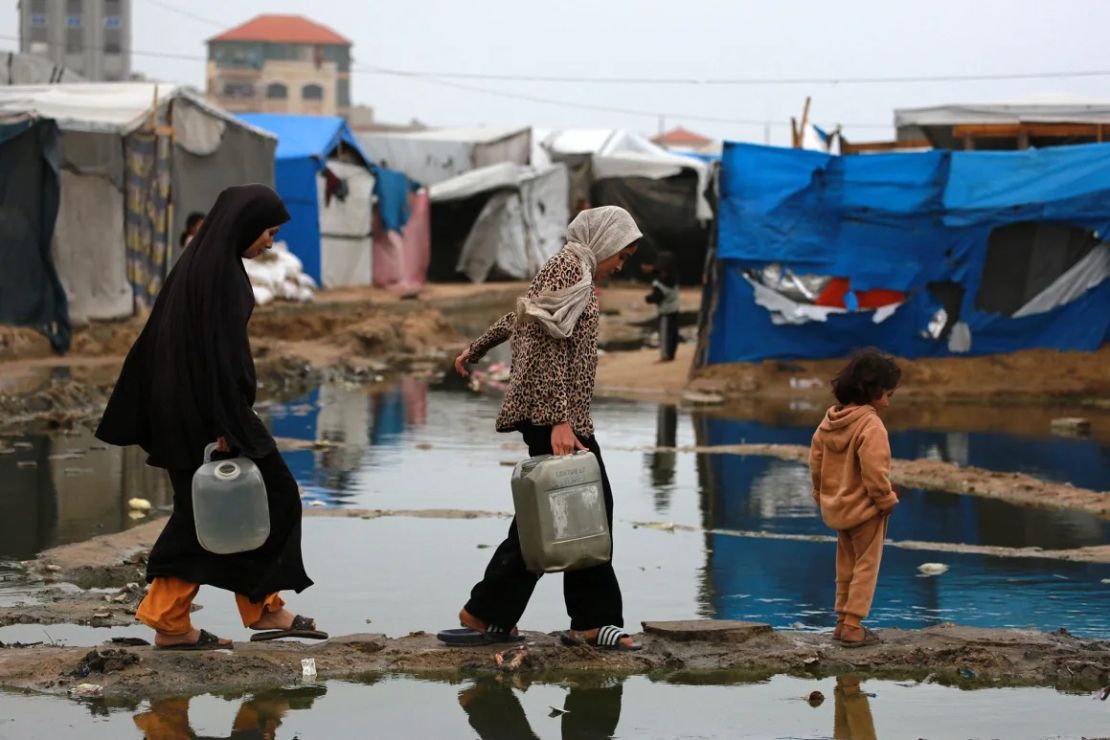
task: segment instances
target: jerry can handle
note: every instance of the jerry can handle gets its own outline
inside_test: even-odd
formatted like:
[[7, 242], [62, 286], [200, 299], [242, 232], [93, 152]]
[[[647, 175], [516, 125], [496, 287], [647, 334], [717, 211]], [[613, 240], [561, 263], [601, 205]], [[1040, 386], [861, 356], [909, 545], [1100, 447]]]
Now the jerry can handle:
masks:
[[211, 462], [212, 453], [218, 449], [219, 443], [217, 442], [212, 442], [205, 446], [204, 450], [203, 461], [206, 464]]

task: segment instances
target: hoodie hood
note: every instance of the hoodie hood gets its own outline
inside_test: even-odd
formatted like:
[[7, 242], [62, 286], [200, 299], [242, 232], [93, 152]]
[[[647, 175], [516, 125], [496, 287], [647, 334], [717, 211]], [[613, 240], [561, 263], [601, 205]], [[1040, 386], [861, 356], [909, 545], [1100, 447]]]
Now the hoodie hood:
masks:
[[818, 429], [824, 443], [834, 450], [839, 451], [845, 450], [870, 418], [878, 413], [872, 405], [848, 405], [830, 407]]

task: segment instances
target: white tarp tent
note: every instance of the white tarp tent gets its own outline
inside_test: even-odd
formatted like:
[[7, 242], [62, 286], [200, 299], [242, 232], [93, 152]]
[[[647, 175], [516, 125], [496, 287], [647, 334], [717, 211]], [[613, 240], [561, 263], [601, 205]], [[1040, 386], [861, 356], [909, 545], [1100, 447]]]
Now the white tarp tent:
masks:
[[[172, 119], [173, 127], [168, 186], [170, 206], [164, 238], [174, 244], [189, 210], [206, 210], [225, 186], [247, 182], [273, 183], [274, 137], [205, 102], [201, 96], [173, 83], [83, 83], [0, 87], [0, 116], [22, 114], [55, 121], [61, 132], [61, 200], [53, 241], [53, 258], [68, 299], [70, 317], [76, 321], [127, 317], [135, 311], [134, 282], [128, 271], [126, 240], [127, 160], [125, 150], [130, 136], [155, 118], [162, 127], [158, 137], [166, 136], [165, 122]], [[171, 245], [163, 266], [167, 273], [175, 255]]]
[[505, 162], [525, 165], [529, 163], [532, 137], [530, 128], [478, 128], [439, 129], [419, 132], [388, 132], [358, 133], [359, 144], [374, 162], [384, 167], [401, 171], [414, 181], [429, 186], [448, 180], [471, 170]]
[[348, 194], [342, 201], [334, 197], [329, 200], [326, 195], [326, 179], [317, 178], [320, 231], [321, 280], [324, 288], [370, 285], [372, 281], [372, 237], [371, 233], [373, 213], [375, 178], [365, 165], [345, 162], [332, 158], [327, 164], [328, 169], [347, 184]]
[[534, 133], [533, 161], [560, 161], [568, 157], [588, 155], [591, 159], [593, 179], [636, 177], [662, 179], [678, 175], [685, 169], [697, 172], [699, 196], [695, 205], [697, 218], [705, 222], [712, 218], [712, 208], [705, 194], [709, 184], [709, 166], [699, 159], [671, 152], [653, 143], [645, 137], [620, 129], [573, 129], [550, 131], [537, 129]]
[[548, 259], [564, 245], [568, 216], [567, 196], [568, 182], [566, 168], [561, 164], [538, 168], [511, 163], [502, 163], [472, 171], [430, 187], [431, 204], [461, 200], [485, 193], [491, 193], [465, 239], [455, 269], [478, 283], [485, 281], [494, 269], [510, 277], [521, 280], [530, 279]]

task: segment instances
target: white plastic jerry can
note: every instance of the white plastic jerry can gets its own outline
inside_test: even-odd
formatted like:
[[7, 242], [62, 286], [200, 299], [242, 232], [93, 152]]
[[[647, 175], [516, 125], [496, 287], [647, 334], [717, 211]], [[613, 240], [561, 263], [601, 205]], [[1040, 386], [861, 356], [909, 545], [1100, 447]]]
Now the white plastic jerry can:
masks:
[[267, 494], [261, 473], [253, 461], [245, 457], [214, 461], [210, 457], [218, 445], [212, 443], [205, 447], [204, 463], [194, 474], [192, 481], [192, 500], [197, 540], [204, 549], [215, 554], [229, 554], [250, 551], [261, 547], [269, 536], [270, 524]]
[[555, 572], [581, 569], [609, 562], [611, 555], [611, 539], [606, 512], [600, 466], [592, 452], [579, 452], [572, 455], [558, 456], [545, 455], [526, 459], [516, 465], [512, 478], [512, 488], [517, 527], [523, 557], [528, 570], [535, 572]]

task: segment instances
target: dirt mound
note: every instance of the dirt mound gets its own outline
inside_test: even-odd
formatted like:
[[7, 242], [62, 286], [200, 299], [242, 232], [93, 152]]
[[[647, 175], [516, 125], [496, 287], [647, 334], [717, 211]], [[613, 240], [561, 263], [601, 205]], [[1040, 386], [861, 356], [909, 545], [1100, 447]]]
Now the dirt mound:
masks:
[[[904, 372], [898, 392], [899, 400], [927, 401], [966, 400], [1044, 401], [1048, 399], [1107, 399], [1110, 395], [1110, 375], [1105, 369], [1110, 362], [1110, 344], [1095, 352], [1064, 352], [1042, 349], [988, 356], [898, 360]], [[844, 359], [774, 361], [712, 365], [699, 370], [696, 375], [700, 383], [726, 395], [770, 398], [774, 397], [829, 398], [828, 382], [844, 364]]]

